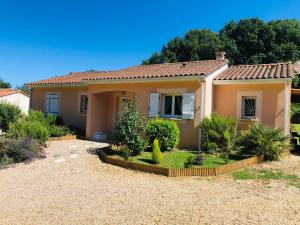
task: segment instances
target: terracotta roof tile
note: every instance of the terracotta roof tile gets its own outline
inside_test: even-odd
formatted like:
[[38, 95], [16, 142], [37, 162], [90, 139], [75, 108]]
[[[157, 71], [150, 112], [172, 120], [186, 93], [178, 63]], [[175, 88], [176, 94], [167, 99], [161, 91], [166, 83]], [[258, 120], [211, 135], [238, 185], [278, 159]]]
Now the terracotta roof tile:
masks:
[[21, 93], [21, 91], [20, 90], [16, 90], [8, 88], [0, 88], [0, 97], [1, 97], [17, 93]]
[[276, 63], [272, 64], [268, 64], [246, 65], [242, 65], [232, 66], [230, 67], [214, 79], [216, 80], [243, 80], [264, 79], [289, 78], [293, 77], [295, 73], [294, 69], [293, 64], [289, 63]]
[[205, 60], [203, 61], [183, 62], [177, 63], [155, 64], [150, 65], [146, 65], [134, 66], [123, 69], [111, 71], [82, 72], [76, 72], [68, 75], [56, 77], [39, 81], [28, 83], [25, 85], [31, 86], [35, 85], [68, 84], [79, 84], [89, 80], [112, 80], [123, 79], [146, 78], [171, 77], [181, 76], [202, 75], [208, 75], [220, 68], [228, 63], [228, 60]]

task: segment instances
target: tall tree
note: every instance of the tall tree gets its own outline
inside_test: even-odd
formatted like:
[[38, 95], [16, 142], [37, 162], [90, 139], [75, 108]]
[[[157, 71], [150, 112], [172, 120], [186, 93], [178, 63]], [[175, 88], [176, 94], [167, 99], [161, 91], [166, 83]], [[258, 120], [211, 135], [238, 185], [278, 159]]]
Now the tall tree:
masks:
[[143, 61], [143, 64], [149, 64], [171, 62], [211, 59], [215, 58], [214, 52], [221, 50], [225, 51], [229, 60], [234, 64], [250, 64], [265, 63], [287, 61], [295, 61], [300, 58], [300, 22], [294, 19], [280, 20], [274, 20], [266, 23], [258, 18], [252, 18], [250, 19], [243, 19], [237, 22], [232, 21], [228, 23], [217, 33], [207, 30], [192, 30], [187, 32], [183, 38], [177, 37], [164, 45], [160, 53], [155, 53], [148, 59]]
[[0, 88], [11, 88], [11, 84], [9, 82], [5, 82], [4, 80], [0, 78]]
[[20, 85], [22, 86], [16, 86], [16, 90], [17, 89], [21, 91], [26, 94], [30, 95], [31, 93], [31, 92], [30, 88], [24, 85]]

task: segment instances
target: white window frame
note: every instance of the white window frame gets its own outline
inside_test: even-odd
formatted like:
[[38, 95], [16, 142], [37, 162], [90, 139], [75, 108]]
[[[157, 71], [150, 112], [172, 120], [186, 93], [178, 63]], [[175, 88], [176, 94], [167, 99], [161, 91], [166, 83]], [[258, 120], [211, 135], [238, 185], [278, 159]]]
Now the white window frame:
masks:
[[[180, 94], [176, 93], [177, 94], [171, 93], [173, 94], [169, 93], [163, 93], [162, 95], [161, 93], [162, 101], [162, 106], [161, 104], [162, 110], [162, 117], [167, 118], [180, 118], [178, 119], [182, 118], [183, 109], [181, 109], [181, 115], [175, 115], [175, 96], [181, 96], [183, 101], [183, 94]], [[165, 114], [165, 96], [172, 96], [172, 97], [171, 114]], [[182, 106], [183, 108], [183, 105]]]
[[59, 92], [46, 92], [44, 98], [44, 114], [48, 115], [52, 113], [46, 113], [46, 107], [45, 103], [46, 104], [45, 102], [48, 95], [58, 95], [58, 102], [57, 111], [58, 111], [56, 116], [60, 116], [60, 110], [61, 106], [60, 108], [61, 98], [61, 93]]
[[[241, 92], [237, 92], [237, 110], [236, 112], [238, 121], [239, 120], [252, 120], [261, 121], [262, 117], [262, 91], [245, 91]], [[243, 98], [248, 98], [246, 97], [252, 98], [256, 98], [256, 102], [255, 117], [243, 117]]]

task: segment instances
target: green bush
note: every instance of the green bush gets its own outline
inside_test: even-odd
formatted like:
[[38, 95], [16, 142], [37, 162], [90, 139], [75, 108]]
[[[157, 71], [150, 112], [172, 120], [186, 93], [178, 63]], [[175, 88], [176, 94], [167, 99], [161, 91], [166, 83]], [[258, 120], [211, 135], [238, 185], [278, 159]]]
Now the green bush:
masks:
[[4, 104], [0, 104], [0, 129], [1, 129], [6, 132], [9, 126], [9, 124], [15, 122], [21, 117], [22, 113], [19, 107], [6, 103], [2, 103]]
[[160, 150], [158, 139], [154, 139], [152, 147], [152, 159], [155, 164], [159, 164], [163, 159], [163, 156]]
[[224, 152], [224, 150], [228, 147], [228, 143], [224, 135], [225, 132], [230, 134], [231, 137], [236, 132], [238, 124], [237, 120], [228, 117], [224, 117], [216, 113], [212, 113], [210, 118], [207, 117], [202, 120], [201, 125], [202, 150], [203, 150], [210, 153], [220, 152]]
[[67, 127], [63, 126], [56, 126], [57, 121], [57, 117], [51, 115], [45, 116], [42, 112], [38, 111], [30, 110], [28, 115], [17, 121], [9, 125], [9, 129], [7, 131], [7, 137], [27, 137], [39, 140], [42, 144], [50, 137], [58, 137], [63, 136], [71, 132]]
[[260, 155], [264, 155], [264, 160], [277, 160], [282, 152], [284, 150], [289, 148], [289, 137], [284, 135], [282, 131], [279, 129], [270, 128], [258, 123], [255, 123], [250, 126], [248, 130], [242, 132], [241, 136], [238, 143], [240, 145], [242, 154]]
[[21, 162], [31, 160], [34, 158], [43, 156], [43, 153], [41, 148], [38, 142], [33, 139], [29, 138], [19, 138], [13, 139], [3, 138], [4, 137], [0, 138], [0, 165], [7, 165], [13, 163]]
[[176, 122], [175, 121], [156, 118], [157, 119], [153, 119], [149, 120], [146, 126], [146, 135], [149, 145], [151, 145], [155, 139], [158, 139], [160, 146], [161, 150], [164, 151], [172, 150], [178, 143], [179, 141], [179, 129]]
[[136, 104], [131, 105], [125, 105], [122, 110], [118, 115], [116, 121], [114, 122], [112, 140], [115, 145], [120, 146], [126, 145], [130, 151], [130, 155], [134, 156], [140, 154], [145, 148], [145, 141], [141, 137], [142, 132], [144, 131], [145, 125], [145, 116], [137, 110]]
[[20, 121], [15, 123], [11, 123], [7, 132], [6, 136], [10, 138], [24, 138], [26, 137], [38, 140], [41, 143], [45, 143], [46, 141], [49, 137], [49, 132], [48, 128], [38, 121], [32, 121], [22, 120]]

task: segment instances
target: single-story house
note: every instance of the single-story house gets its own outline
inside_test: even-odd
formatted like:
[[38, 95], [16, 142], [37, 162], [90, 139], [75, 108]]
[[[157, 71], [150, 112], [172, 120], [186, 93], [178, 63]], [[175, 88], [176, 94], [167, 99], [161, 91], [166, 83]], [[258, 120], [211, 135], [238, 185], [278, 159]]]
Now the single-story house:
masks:
[[117, 114], [122, 108], [122, 104], [136, 100], [138, 105], [138, 109], [149, 117], [159, 117], [176, 120], [180, 129], [180, 140], [179, 147], [186, 148], [197, 148], [201, 145], [199, 125], [201, 120], [213, 112], [217, 112], [225, 116], [233, 117], [239, 120], [241, 129], [252, 121], [258, 121], [270, 127], [279, 127], [287, 134], [289, 133], [291, 80], [294, 73], [293, 63], [280, 63], [253, 65], [245, 65], [229, 66], [224, 52], [217, 52], [215, 60], [209, 60], [173, 63], [134, 66], [123, 69], [110, 71], [101, 71], [77, 72], [66, 75], [29, 83], [27, 85], [32, 88], [31, 103], [31, 108], [52, 114], [59, 115], [64, 120], [65, 124], [76, 126], [86, 130], [86, 137], [91, 139], [94, 132], [102, 132], [110, 136], [114, 120]]
[[29, 105], [30, 97], [26, 94], [19, 90], [12, 89], [8, 88], [0, 88], [0, 103], [7, 103], [18, 106], [21, 110], [23, 113], [27, 114], [29, 110]]

